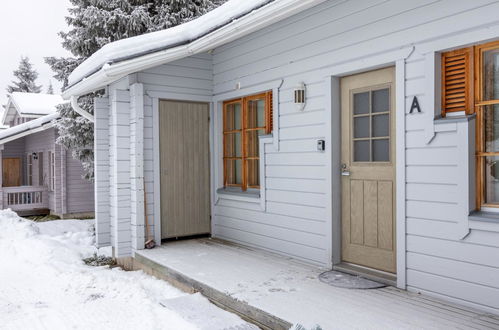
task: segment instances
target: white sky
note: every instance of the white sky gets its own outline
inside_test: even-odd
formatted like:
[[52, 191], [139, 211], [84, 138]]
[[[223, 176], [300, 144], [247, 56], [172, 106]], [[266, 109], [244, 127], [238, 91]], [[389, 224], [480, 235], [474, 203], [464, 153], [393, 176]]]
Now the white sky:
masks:
[[56, 34], [60, 31], [68, 29], [64, 18], [68, 15], [67, 8], [71, 5], [69, 0], [26, 0], [8, 1], [2, 0], [2, 14], [0, 20], [0, 40], [1, 44], [0, 59], [0, 104], [6, 104], [6, 87], [14, 79], [12, 73], [18, 66], [21, 56], [28, 56], [32, 64], [39, 74], [37, 85], [43, 85], [42, 92], [45, 92], [50, 78], [56, 93], [60, 90], [60, 83], [53, 78], [53, 73], [49, 66], [45, 64], [43, 58], [47, 56], [69, 56], [69, 53], [61, 47], [61, 38]]

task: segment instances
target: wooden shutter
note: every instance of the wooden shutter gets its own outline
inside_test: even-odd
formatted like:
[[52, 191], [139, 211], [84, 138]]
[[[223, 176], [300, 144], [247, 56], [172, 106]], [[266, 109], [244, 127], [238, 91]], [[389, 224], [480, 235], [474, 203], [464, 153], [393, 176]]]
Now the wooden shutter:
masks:
[[268, 91], [266, 97], [266, 111], [267, 121], [266, 134], [268, 134], [272, 133], [273, 129], [273, 95], [272, 91]]
[[452, 112], [465, 111], [466, 115], [474, 112], [473, 101], [473, 48], [469, 47], [448, 52], [442, 54], [442, 116], [445, 117], [446, 113]]

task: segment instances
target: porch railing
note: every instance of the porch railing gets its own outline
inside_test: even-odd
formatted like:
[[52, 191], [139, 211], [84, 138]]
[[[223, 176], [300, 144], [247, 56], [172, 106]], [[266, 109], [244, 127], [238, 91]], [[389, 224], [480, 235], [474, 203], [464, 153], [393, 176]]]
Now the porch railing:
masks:
[[35, 209], [41, 209], [48, 208], [49, 205], [48, 200], [47, 188], [40, 186], [20, 186], [16, 187], [3, 187], [3, 208], [10, 208], [14, 211], [30, 210]]

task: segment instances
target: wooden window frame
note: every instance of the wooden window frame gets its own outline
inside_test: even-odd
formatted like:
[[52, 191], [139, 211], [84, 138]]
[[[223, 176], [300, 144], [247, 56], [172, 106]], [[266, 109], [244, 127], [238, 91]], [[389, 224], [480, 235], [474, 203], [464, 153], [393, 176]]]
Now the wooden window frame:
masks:
[[499, 156], [499, 152], [485, 152], [485, 117], [484, 110], [485, 106], [494, 105], [499, 104], [499, 99], [491, 100], [484, 100], [483, 65], [483, 53], [489, 50], [499, 49], [499, 41], [495, 41], [475, 46], [474, 49], [474, 65], [475, 69], [474, 86], [475, 91], [474, 108], [476, 115], [476, 175], [477, 181], [476, 194], [477, 210], [481, 209], [482, 207], [499, 208], [499, 203], [486, 203], [485, 192], [486, 187], [485, 178], [485, 170], [484, 172], [486, 157]]
[[[272, 133], [273, 127], [273, 111], [272, 107], [273, 103], [272, 96], [272, 91], [269, 91], [252, 95], [230, 100], [223, 102], [223, 133], [223, 179], [224, 187], [240, 187], [242, 191], [246, 191], [249, 188], [256, 189], [260, 189], [260, 185], [251, 185], [248, 183], [249, 177], [247, 161], [251, 160], [259, 162], [261, 156], [248, 156], [248, 143], [246, 133], [253, 131], [264, 130], [266, 135]], [[247, 118], [248, 102], [256, 100], [264, 100], [265, 106], [265, 126], [260, 127], [248, 128]], [[241, 104], [241, 129], [226, 131], [226, 119], [227, 107], [234, 104]], [[236, 133], [241, 133], [241, 157], [228, 157], [226, 154], [226, 135]], [[242, 184], [236, 184], [228, 183], [227, 161], [233, 161], [234, 160], [241, 160], [242, 172]], [[259, 143], [258, 138], [256, 143]]]

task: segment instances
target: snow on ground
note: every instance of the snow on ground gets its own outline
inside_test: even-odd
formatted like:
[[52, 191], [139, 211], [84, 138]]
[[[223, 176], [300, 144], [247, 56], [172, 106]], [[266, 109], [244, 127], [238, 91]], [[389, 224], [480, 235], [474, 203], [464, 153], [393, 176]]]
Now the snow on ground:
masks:
[[[93, 234], [92, 220], [62, 220], [37, 223], [20, 218], [11, 210], [1, 210], [0, 218], [0, 329], [203, 329], [257, 329], [235, 315], [222, 310], [209, 303], [207, 299], [198, 294], [190, 295], [182, 292], [164, 282], [147, 275], [140, 271], [128, 272], [115, 268], [86, 266], [81, 258], [92, 256], [97, 250], [93, 245], [94, 241]], [[99, 255], [108, 251], [99, 251]]]

